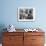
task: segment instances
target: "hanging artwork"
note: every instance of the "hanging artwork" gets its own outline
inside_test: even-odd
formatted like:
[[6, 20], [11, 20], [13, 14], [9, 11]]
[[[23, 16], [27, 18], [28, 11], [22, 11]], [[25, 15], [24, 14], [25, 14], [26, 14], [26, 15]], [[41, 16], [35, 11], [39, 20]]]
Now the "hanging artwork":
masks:
[[18, 21], [34, 21], [35, 19], [35, 8], [27, 7], [19, 7], [18, 10]]

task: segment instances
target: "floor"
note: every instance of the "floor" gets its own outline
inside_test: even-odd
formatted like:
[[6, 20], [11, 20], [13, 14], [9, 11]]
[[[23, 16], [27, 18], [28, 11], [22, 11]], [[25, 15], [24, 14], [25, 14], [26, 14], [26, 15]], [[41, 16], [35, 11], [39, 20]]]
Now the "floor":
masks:
[[0, 44], [0, 46], [2, 46], [2, 44]]

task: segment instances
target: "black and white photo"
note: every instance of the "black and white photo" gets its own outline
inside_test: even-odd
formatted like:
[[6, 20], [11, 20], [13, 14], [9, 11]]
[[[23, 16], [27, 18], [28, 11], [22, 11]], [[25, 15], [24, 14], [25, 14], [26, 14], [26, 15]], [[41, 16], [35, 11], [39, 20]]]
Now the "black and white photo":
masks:
[[18, 10], [18, 21], [34, 21], [35, 19], [35, 8], [27, 7], [19, 7]]

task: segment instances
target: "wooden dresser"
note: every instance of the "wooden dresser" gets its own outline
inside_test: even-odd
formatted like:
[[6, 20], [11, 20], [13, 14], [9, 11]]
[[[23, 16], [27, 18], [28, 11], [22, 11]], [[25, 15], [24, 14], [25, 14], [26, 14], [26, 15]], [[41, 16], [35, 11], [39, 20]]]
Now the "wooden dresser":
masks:
[[45, 34], [44, 32], [3, 32], [3, 40], [2, 45], [5, 46], [44, 46], [44, 40], [45, 42], [44, 38], [45, 39], [44, 35], [45, 37], [44, 33]]

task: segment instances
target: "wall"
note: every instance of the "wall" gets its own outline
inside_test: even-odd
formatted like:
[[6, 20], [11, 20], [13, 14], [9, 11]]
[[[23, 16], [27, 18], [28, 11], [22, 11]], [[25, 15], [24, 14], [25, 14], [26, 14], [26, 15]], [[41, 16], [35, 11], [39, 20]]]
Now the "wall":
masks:
[[[46, 28], [46, 7], [45, 3], [46, 5], [46, 0], [0, 0], [0, 5], [1, 3], [0, 8], [1, 8], [0, 11], [1, 11], [0, 18], [0, 25], [3, 25], [3, 27], [9, 25], [9, 24], [13, 24], [16, 28], [23, 28], [21, 29], [26, 28], [30, 28], [28, 27], [33, 28], [39, 27]], [[17, 19], [17, 8], [19, 7], [34, 7], [36, 11], [36, 20], [33, 22], [18, 22]]]
[[[1, 30], [0, 34], [2, 32], [2, 29], [6, 27], [10, 24], [12, 24], [17, 28], [23, 29], [24, 28], [33, 28], [42, 27], [40, 28], [44, 29], [45, 33], [46, 31], [46, 0], [0, 0], [0, 32]], [[18, 22], [17, 19], [17, 8], [19, 7], [34, 7], [36, 10], [36, 20], [33, 22]], [[0, 35], [0, 36], [1, 36], [2, 35]]]

